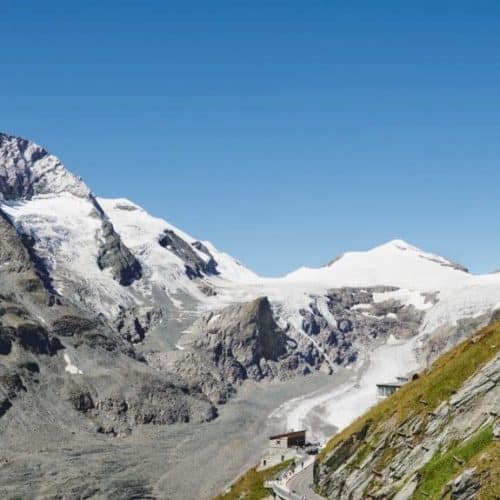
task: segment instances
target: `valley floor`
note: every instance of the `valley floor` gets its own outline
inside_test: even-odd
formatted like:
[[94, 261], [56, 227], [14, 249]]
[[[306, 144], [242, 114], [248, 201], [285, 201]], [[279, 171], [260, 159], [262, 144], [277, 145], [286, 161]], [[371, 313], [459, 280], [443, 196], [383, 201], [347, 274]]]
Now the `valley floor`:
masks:
[[56, 435], [49, 441], [39, 441], [35, 432], [25, 452], [3, 450], [0, 465], [0, 497], [5, 499], [20, 498], [73, 498], [78, 495], [109, 499], [146, 498], [198, 500], [211, 498], [222, 490], [240, 474], [258, 462], [267, 444], [267, 438], [271, 433], [282, 430], [286, 422], [275, 418], [269, 420], [269, 414], [285, 401], [325, 388], [336, 387], [344, 381], [342, 377], [315, 374], [306, 378], [262, 385], [256, 384], [243, 387], [236, 398], [220, 409], [220, 416], [213, 422], [198, 425], [148, 426], [137, 428], [131, 436], [122, 438], [105, 438], [90, 434], [75, 437], [74, 442], [61, 442]]

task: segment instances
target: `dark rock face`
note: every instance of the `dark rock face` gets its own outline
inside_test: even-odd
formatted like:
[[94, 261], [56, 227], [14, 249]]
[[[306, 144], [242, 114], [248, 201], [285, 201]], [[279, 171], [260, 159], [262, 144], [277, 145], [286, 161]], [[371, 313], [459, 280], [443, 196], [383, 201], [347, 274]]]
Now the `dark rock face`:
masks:
[[115, 435], [122, 432], [130, 432], [132, 428], [138, 425], [164, 425], [182, 422], [206, 422], [216, 417], [216, 410], [207, 400], [200, 390], [184, 383], [179, 379], [169, 375], [160, 375], [153, 373], [144, 373], [140, 378], [137, 371], [131, 371], [129, 375], [129, 387], [125, 389], [112, 385], [108, 387], [92, 387], [71, 381], [67, 383], [64, 390], [67, 398], [75, 410], [100, 423], [101, 432]]
[[7, 267], [8, 270], [13, 272], [20, 273], [24, 271], [31, 271], [34, 267], [27, 250], [16, 230], [3, 210], [0, 209], [0, 263]]
[[19, 393], [26, 392], [26, 388], [19, 374], [16, 372], [7, 368], [3, 365], [0, 365], [0, 419], [13, 407], [13, 402], [18, 397]]
[[121, 285], [126, 286], [131, 284], [142, 277], [142, 269], [139, 262], [122, 242], [114, 229], [112, 224], [107, 220], [103, 220], [102, 225], [102, 234], [103, 242], [100, 244], [97, 259], [97, 263], [100, 269], [105, 269], [110, 268], [112, 272], [113, 278], [120, 282]]
[[477, 498], [480, 487], [480, 476], [475, 471], [475, 469], [467, 469], [454, 480], [447, 484], [447, 489], [451, 499], [454, 500], [472, 500]]
[[12, 342], [9, 335], [5, 335], [5, 332], [2, 330], [0, 330], [0, 355], [9, 355], [12, 349]]
[[3, 417], [12, 406], [12, 403], [8, 398], [4, 397], [0, 397], [0, 418]]
[[190, 245], [181, 238], [172, 230], [165, 230], [160, 236], [158, 241], [160, 245], [173, 253], [178, 257], [184, 261], [187, 276], [191, 279], [200, 278], [204, 275], [214, 275], [218, 274], [217, 268], [217, 264], [206, 247], [199, 242], [193, 243], [193, 246], [208, 256], [208, 261], [203, 260], [193, 249]]
[[209, 259], [205, 264], [205, 270], [206, 274], [210, 274], [215, 275], [219, 274], [217, 267], [218, 264], [208, 249], [204, 244], [199, 241], [196, 241], [191, 244], [195, 248], [206, 255]]
[[39, 325], [30, 323], [22, 324], [14, 331], [13, 336], [18, 339], [20, 346], [25, 350], [37, 354], [54, 355], [59, 350], [63, 349], [63, 346], [57, 337], [49, 336], [46, 330]]
[[127, 404], [127, 412], [134, 424], [150, 424], [161, 425], [179, 422], [188, 422], [193, 421], [198, 422], [209, 421], [217, 415], [214, 407], [206, 404], [206, 398], [201, 392], [191, 387], [156, 377], [152, 377], [143, 382], [135, 397], [130, 399]]
[[[405, 339], [413, 336], [418, 332], [424, 313], [411, 306], [403, 305], [393, 299], [380, 302], [374, 301], [374, 294], [392, 291], [397, 289], [389, 287], [351, 288], [331, 289], [325, 297], [311, 297], [311, 302], [308, 309], [302, 309], [300, 313], [302, 317], [302, 329], [306, 334], [315, 339], [316, 343], [301, 347], [306, 362], [312, 367], [317, 368], [325, 362], [325, 357], [319, 351], [317, 347], [321, 347], [328, 358], [330, 364], [349, 365], [357, 360], [360, 352], [376, 342], [385, 340], [391, 335], [398, 339]], [[328, 313], [328, 320], [322, 312], [318, 304], [320, 300], [325, 302]]]
[[[225, 372], [234, 373], [235, 366], [239, 368], [236, 372], [242, 374], [244, 379], [252, 373], [252, 378], [259, 379], [267, 375], [260, 369], [265, 362], [272, 361], [276, 362], [288, 352], [287, 341], [287, 336], [279, 329], [274, 321], [269, 301], [264, 297], [249, 303], [235, 305], [221, 312], [219, 317], [207, 325], [206, 334], [193, 343], [198, 349], [207, 349], [218, 368]], [[233, 383], [238, 379], [232, 379]]]
[[200, 385], [212, 401], [225, 402], [230, 395], [234, 393], [235, 387], [247, 379], [259, 380], [285, 376], [298, 361], [293, 354], [296, 344], [275, 323], [269, 301], [265, 296], [251, 302], [229, 306], [216, 314], [210, 313], [201, 318], [194, 326], [192, 332], [185, 338], [186, 350], [177, 352], [175, 358], [170, 361], [172, 367], [187, 380], [194, 384]]
[[[48, 270], [43, 260], [39, 257], [35, 251], [35, 241], [33, 237], [28, 235], [20, 235], [24, 245], [33, 263], [38, 276], [42, 282], [45, 288], [55, 295], [57, 294], [52, 285], [52, 279]], [[37, 281], [31, 280], [26, 280], [25, 285], [25, 291], [35, 291], [39, 284]]]
[[133, 344], [141, 342], [145, 337], [146, 333], [152, 325], [157, 324], [160, 322], [163, 316], [163, 310], [154, 308], [147, 310], [147, 312], [139, 311], [135, 308], [126, 309], [122, 308], [119, 313], [114, 323], [115, 328], [122, 336], [125, 339]]
[[19, 374], [14, 372], [10, 372], [4, 375], [0, 375], [0, 386], [6, 393], [8, 397], [12, 399], [16, 397], [20, 392], [26, 392], [26, 388]]
[[64, 315], [55, 320], [52, 324], [52, 331], [57, 335], [65, 337], [77, 335], [77, 336], [98, 328], [101, 324], [100, 320], [78, 317], [79, 316]]
[[307, 335], [318, 335], [323, 327], [324, 329], [328, 326], [326, 321], [320, 316], [315, 316], [312, 312], [301, 310], [300, 312], [303, 317], [302, 328]]

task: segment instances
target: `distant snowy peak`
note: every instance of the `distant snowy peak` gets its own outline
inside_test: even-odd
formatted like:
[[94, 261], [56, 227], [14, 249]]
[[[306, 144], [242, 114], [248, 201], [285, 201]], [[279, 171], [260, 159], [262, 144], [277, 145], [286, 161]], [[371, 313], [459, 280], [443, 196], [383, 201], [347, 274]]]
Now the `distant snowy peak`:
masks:
[[466, 269], [440, 256], [426, 252], [402, 240], [393, 240], [367, 251], [347, 252], [324, 267], [316, 269], [308, 268], [301, 268], [285, 277], [285, 281], [300, 282], [312, 282], [320, 283], [330, 286], [358, 286], [391, 285], [413, 289], [421, 289], [426, 291], [458, 287], [464, 285], [469, 277]]
[[38, 195], [48, 195], [66, 192], [79, 197], [87, 197], [91, 196], [90, 190], [82, 180], [68, 171], [56, 156], [51, 155], [42, 147], [28, 140], [0, 133], [0, 199], [7, 200], [28, 200]]
[[396, 249], [405, 252], [412, 252], [418, 256], [419, 258], [426, 259], [430, 261], [446, 267], [450, 267], [454, 269], [468, 273], [468, 269], [460, 264], [450, 260], [438, 255], [423, 251], [419, 248], [399, 239], [395, 239], [385, 244], [375, 248], [374, 250], [381, 249]]
[[103, 208], [126, 245], [155, 269], [156, 278], [161, 277], [171, 283], [173, 279], [172, 274], [165, 274], [166, 267], [170, 266], [170, 273], [175, 266], [186, 267], [189, 276], [194, 277], [209, 276], [214, 280], [219, 280], [239, 283], [244, 282], [252, 282], [258, 279], [257, 275], [245, 267], [230, 255], [220, 251], [209, 242], [196, 239], [163, 219], [152, 216], [141, 207], [127, 199], [113, 199], [97, 198], [98, 202]]

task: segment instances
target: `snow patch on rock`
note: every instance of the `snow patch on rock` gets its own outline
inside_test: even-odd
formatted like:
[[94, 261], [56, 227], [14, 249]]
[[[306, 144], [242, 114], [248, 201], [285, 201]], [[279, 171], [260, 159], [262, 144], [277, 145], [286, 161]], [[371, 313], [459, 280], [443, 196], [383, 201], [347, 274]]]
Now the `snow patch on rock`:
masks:
[[83, 371], [81, 370], [75, 365], [72, 362], [69, 355], [66, 353], [64, 353], [64, 359], [66, 363], [65, 371], [73, 375], [82, 375]]

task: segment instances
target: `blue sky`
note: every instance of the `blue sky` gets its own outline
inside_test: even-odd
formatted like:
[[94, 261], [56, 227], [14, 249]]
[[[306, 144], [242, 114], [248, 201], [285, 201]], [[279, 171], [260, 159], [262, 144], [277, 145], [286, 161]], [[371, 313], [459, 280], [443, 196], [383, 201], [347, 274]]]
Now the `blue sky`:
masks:
[[395, 237], [458, 260], [478, 273], [500, 268], [500, 2], [496, 1], [225, 1], [49, 2], [2, 2], [1, 56], [0, 60], [1, 130], [30, 138], [57, 154], [71, 170], [82, 176], [99, 196], [130, 198], [197, 237], [210, 240], [262, 274], [279, 275], [302, 265], [319, 266], [345, 250], [368, 248]]

